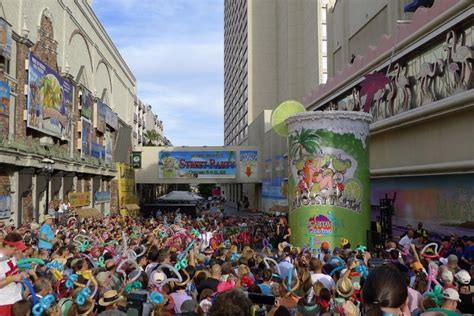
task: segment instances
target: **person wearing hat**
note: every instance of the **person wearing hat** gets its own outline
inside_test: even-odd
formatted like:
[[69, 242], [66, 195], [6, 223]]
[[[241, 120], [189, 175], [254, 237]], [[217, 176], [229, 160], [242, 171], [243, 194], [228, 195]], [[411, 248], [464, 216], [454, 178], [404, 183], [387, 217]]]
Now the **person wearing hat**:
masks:
[[449, 316], [456, 316], [460, 315], [457, 311], [457, 306], [459, 302], [461, 302], [459, 294], [455, 289], [450, 288], [443, 290], [443, 301], [441, 307], [435, 308], [431, 308], [426, 311], [431, 312], [431, 311], [436, 312], [441, 312]]
[[118, 309], [117, 304], [126, 300], [126, 298], [120, 295], [119, 294], [118, 292], [114, 290], [109, 290], [111, 291], [106, 291], [103, 295], [99, 300], [99, 305], [106, 309], [102, 313], [98, 314], [102, 316], [113, 315], [127, 315]]
[[50, 215], [45, 215], [44, 219], [45, 219], [43, 224], [40, 229], [38, 237], [39, 241], [38, 244], [38, 248], [41, 250], [47, 250], [49, 253], [53, 247], [52, 242], [54, 238], [54, 233], [52, 228], [53, 226], [53, 221], [54, 217]]
[[17, 268], [16, 261], [14, 254], [18, 251], [22, 251], [26, 249], [26, 247], [20, 235], [13, 232], [6, 235], [0, 247], [0, 315], [10, 316], [11, 314], [12, 305], [16, 302], [22, 299], [21, 291], [22, 287], [20, 283], [22, 279], [28, 275], [24, 272], [19, 272]]
[[460, 270], [455, 276], [458, 286], [459, 293], [461, 302], [457, 305], [459, 310], [462, 314], [469, 314], [474, 315], [474, 291], [471, 291], [471, 275], [465, 270]]

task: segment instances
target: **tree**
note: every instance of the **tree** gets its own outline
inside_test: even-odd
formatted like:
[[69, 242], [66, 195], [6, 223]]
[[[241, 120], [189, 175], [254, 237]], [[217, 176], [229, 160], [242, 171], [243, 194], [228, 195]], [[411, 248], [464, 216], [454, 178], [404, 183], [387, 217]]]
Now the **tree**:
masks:
[[144, 136], [147, 140], [146, 146], [155, 146], [157, 141], [160, 139], [160, 136], [156, 130], [145, 130], [147, 131], [143, 134]]
[[303, 159], [303, 150], [310, 154], [316, 153], [320, 148], [319, 144], [321, 139], [319, 135], [314, 130], [302, 128], [301, 130], [297, 130], [295, 133], [290, 135], [289, 140], [289, 153], [293, 158], [299, 154], [300, 159]]

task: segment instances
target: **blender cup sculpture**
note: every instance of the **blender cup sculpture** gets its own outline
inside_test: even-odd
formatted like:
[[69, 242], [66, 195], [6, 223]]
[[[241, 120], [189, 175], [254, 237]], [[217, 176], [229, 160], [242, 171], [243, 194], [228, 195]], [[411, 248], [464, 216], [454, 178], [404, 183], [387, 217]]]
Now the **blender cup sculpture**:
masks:
[[342, 239], [348, 239], [353, 246], [367, 243], [367, 232], [370, 228], [369, 148], [369, 125], [372, 119], [371, 115], [363, 112], [341, 111], [324, 111], [305, 112], [304, 106], [295, 101], [285, 101], [272, 112], [272, 125], [275, 133], [288, 138], [288, 186], [289, 222], [292, 232], [291, 243], [296, 246], [307, 246], [312, 250], [319, 249], [322, 242], [327, 240], [331, 248], [338, 247]]

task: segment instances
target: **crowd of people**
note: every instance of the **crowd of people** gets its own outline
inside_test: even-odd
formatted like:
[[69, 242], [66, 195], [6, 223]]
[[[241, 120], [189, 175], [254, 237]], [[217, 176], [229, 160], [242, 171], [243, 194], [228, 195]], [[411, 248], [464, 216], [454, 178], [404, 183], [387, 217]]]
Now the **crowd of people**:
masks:
[[294, 247], [290, 243], [292, 233], [284, 217], [277, 218], [265, 215], [252, 219], [253, 224], [263, 224], [260, 228], [252, 231], [251, 240], [231, 238], [225, 234], [226, 226], [238, 226], [243, 230], [249, 224], [237, 217], [206, 213], [194, 220], [178, 212], [148, 219], [113, 216], [100, 219], [72, 219], [58, 224], [52, 216], [47, 216], [44, 223], [18, 227], [8, 226], [0, 229], [0, 316], [45, 315], [65, 316], [88, 315], [209, 315], [213, 316], [248, 315], [448, 315], [474, 314], [473, 294], [474, 288], [474, 236], [448, 236], [439, 243], [430, 243], [428, 234], [421, 225], [417, 229], [409, 228], [399, 241], [387, 240], [381, 249], [369, 249], [364, 245], [352, 245], [350, 240], [342, 239], [339, 244], [320, 243], [320, 249]]

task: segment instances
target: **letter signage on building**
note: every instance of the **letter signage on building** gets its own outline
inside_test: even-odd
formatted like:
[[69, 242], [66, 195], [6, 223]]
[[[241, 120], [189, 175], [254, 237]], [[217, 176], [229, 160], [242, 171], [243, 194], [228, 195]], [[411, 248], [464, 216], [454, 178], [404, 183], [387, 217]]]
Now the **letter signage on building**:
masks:
[[72, 86], [59, 75], [36, 57], [31, 52], [29, 56], [28, 80], [27, 117], [27, 126], [46, 134], [60, 138], [64, 137], [69, 138], [69, 115], [72, 105]]
[[236, 178], [236, 163], [235, 152], [231, 151], [200, 151], [196, 152], [190, 151], [161, 151], [159, 154], [159, 178], [198, 178], [202, 179], [225, 178]]

